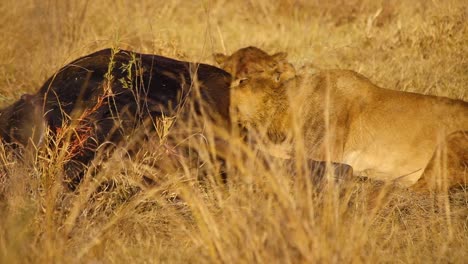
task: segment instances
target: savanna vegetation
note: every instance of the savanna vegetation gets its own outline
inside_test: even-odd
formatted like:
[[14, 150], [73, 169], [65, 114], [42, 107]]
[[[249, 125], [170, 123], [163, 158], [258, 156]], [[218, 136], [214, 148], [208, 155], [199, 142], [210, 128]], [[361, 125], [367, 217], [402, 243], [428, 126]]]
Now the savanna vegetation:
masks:
[[[128, 139], [132, 143], [119, 148], [106, 160], [96, 159], [95, 164], [101, 169], [91, 177], [87, 177], [76, 192], [70, 192], [62, 182], [63, 178], [61, 149], [48, 143], [25, 162], [19, 161], [0, 145], [0, 263], [335, 263], [466, 263], [468, 256], [468, 195], [466, 190], [434, 196], [413, 193], [405, 189], [370, 181], [360, 181], [338, 186], [334, 184], [318, 189], [313, 186], [308, 173], [298, 163], [296, 173], [276, 159], [256, 163], [255, 153], [236, 138], [228, 138], [232, 148], [227, 163], [228, 180], [226, 184], [219, 178], [220, 162], [213, 156], [211, 147], [203, 142], [212, 142], [212, 129], [181, 138], [172, 134], [178, 134], [171, 118], [162, 118], [143, 143], [140, 138]], [[424, 0], [337, 0], [329, 1], [285, 0], [277, 1], [259, 0], [149, 1], [104, 0], [94, 1], [24, 0], [1, 0], [0, 7], [0, 107], [9, 105], [25, 93], [34, 93], [53, 72], [76, 58], [107, 47], [127, 49], [185, 60], [214, 64], [213, 52], [229, 53], [252, 44], [270, 52], [286, 51], [291, 62], [298, 67], [311, 64], [319, 68], [355, 69], [381, 87], [468, 100], [468, 8], [465, 0], [428, 1]], [[179, 156], [173, 146], [193, 139], [199, 144], [196, 155]], [[155, 179], [156, 185], [146, 185], [143, 176]], [[136, 155], [128, 155], [128, 149], [137, 147]]]

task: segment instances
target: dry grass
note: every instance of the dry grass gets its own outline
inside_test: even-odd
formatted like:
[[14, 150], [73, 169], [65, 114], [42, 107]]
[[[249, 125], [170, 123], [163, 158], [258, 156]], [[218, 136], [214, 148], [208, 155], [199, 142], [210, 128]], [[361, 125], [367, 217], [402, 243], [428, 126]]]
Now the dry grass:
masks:
[[[356, 183], [343, 189], [331, 187], [319, 193], [314, 192], [306, 175], [300, 172], [293, 178], [282, 164], [272, 163], [270, 168], [242, 158], [253, 154], [232, 140], [234, 152], [229, 170], [229, 185], [218, 184], [217, 170], [219, 165], [205, 148], [199, 148], [203, 166], [194, 167], [191, 159], [178, 159], [178, 167], [152, 166], [163, 162], [169, 150], [161, 132], [141, 147], [137, 156], [127, 158], [124, 149], [116, 151], [94, 178], [88, 178], [77, 193], [67, 193], [61, 183], [60, 163], [52, 149], [42, 149], [31, 167], [19, 164], [0, 147], [0, 158], [5, 165], [0, 172], [0, 263], [151, 263], [155, 262], [186, 263], [224, 262], [229, 263], [384, 263], [427, 263], [432, 262], [465, 263], [468, 258], [468, 195], [462, 192], [454, 196], [434, 199], [371, 183]], [[264, 0], [148, 1], [115, 1], [3, 0], [0, 6], [0, 106], [8, 105], [24, 93], [36, 91], [49, 75], [73, 59], [101, 48], [113, 46], [189, 60], [213, 63], [212, 52], [231, 52], [249, 45], [255, 45], [271, 52], [286, 51], [297, 66], [310, 63], [323, 68], [346, 68], [358, 71], [383, 87], [468, 99], [468, 11], [465, 0], [438, 1], [354, 0], [317, 1], [295, 0], [269, 1]], [[157, 179], [158, 186], [147, 188], [141, 184], [142, 174]], [[97, 190], [99, 183], [111, 179], [116, 184], [112, 190]], [[202, 174], [208, 176], [200, 183], [196, 178]], [[194, 135], [195, 142], [202, 137]]]

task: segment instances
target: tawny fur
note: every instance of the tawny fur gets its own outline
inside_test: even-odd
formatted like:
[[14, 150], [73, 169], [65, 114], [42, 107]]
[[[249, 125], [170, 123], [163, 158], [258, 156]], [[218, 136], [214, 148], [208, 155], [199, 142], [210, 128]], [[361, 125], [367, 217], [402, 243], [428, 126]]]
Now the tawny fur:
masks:
[[466, 185], [467, 136], [461, 137], [457, 131], [468, 130], [468, 103], [460, 100], [385, 89], [375, 85], [362, 75], [348, 70], [324, 70], [313, 73], [304, 73], [284, 81], [278, 80], [275, 76], [253, 75], [246, 77], [244, 81], [231, 87], [231, 105], [234, 119], [248, 128], [255, 129], [282, 147], [286, 155], [293, 155], [297, 148], [303, 148], [309, 158], [322, 160], [326, 159], [349, 164], [354, 168], [355, 174], [388, 181], [396, 181], [405, 187], [418, 182], [413, 188], [418, 190], [434, 188], [437, 171], [433, 169], [435, 163], [440, 161], [434, 152], [437, 146], [444, 146], [447, 159], [454, 160], [446, 164], [446, 178], [444, 184], [447, 188], [458, 185]]

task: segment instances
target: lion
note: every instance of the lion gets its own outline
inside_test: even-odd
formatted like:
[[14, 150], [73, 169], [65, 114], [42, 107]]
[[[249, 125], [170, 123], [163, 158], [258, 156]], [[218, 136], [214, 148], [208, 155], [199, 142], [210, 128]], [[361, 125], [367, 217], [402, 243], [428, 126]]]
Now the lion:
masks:
[[[293, 65], [286, 60], [287, 56], [287, 52], [280, 52], [270, 55], [266, 52], [256, 47], [250, 46], [240, 49], [231, 55], [227, 55], [220, 53], [213, 54], [215, 60], [221, 68], [231, 74], [232, 78], [232, 85], [237, 85], [245, 81], [252, 76], [267, 78], [272, 78], [277, 82], [289, 80], [296, 76], [296, 70]], [[308, 159], [307, 166], [314, 175], [313, 181], [317, 182], [325, 176], [325, 171], [329, 172], [338, 180], [349, 179], [352, 175], [352, 169], [349, 165], [340, 163], [330, 163], [328, 168], [325, 162]], [[286, 159], [291, 158], [283, 152], [281, 146], [276, 152], [276, 148], [270, 144], [263, 142], [263, 144], [255, 144], [260, 151], [267, 152], [267, 156], [290, 164]], [[270, 147], [267, 150], [262, 146], [267, 145]], [[302, 67], [300, 71], [305, 70]]]
[[[300, 147], [309, 158], [349, 164], [353, 167], [355, 175], [387, 181], [393, 181], [416, 190], [438, 190], [444, 186], [447, 188], [460, 185], [466, 185], [467, 155], [467, 136], [463, 131], [468, 131], [468, 103], [464, 101], [381, 88], [359, 73], [349, 70], [322, 70], [310, 74], [304, 73], [285, 80], [279, 79], [281, 72], [270, 75], [261, 74], [245, 76], [242, 82], [233, 83], [231, 89], [232, 119], [250, 130], [254, 130], [269, 139], [275, 146], [276, 151], [280, 148], [288, 156], [292, 156]], [[454, 161], [446, 163], [446, 180], [433, 180], [439, 175], [436, 164], [438, 160], [447, 158]], [[248, 67], [258, 66], [264, 64], [253, 61]], [[237, 65], [232, 60], [230, 65]]]

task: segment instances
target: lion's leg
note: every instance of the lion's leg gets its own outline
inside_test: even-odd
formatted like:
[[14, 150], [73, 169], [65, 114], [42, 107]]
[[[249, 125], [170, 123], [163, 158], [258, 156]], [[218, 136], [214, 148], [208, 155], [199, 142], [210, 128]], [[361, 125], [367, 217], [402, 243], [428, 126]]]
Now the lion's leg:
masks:
[[468, 183], [468, 131], [457, 131], [448, 135], [442, 143], [437, 148], [419, 180], [414, 185], [410, 187], [413, 190], [423, 192], [431, 191], [434, 192], [446, 191], [452, 188], [466, 186]]

